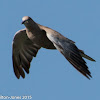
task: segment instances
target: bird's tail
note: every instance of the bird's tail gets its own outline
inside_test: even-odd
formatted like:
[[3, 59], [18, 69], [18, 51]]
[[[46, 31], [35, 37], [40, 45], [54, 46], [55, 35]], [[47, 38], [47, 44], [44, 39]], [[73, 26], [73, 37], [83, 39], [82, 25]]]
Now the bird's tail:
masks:
[[84, 51], [80, 50], [79, 50], [82, 57], [83, 57], [91, 61], [95, 61], [95, 60], [84, 53]]

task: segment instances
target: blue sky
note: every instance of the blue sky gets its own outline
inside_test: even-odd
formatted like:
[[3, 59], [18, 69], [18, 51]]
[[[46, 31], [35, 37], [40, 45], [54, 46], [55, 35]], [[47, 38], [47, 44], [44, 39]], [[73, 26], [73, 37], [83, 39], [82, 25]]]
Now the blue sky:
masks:
[[[100, 98], [100, 0], [8, 0], [1, 0], [0, 3], [0, 25], [1, 29], [0, 44], [1, 57], [0, 58], [1, 64], [0, 69], [1, 67], [0, 74], [0, 95], [7, 96], [22, 96], [26, 95], [28, 96], [32, 95], [32, 100], [87, 100], [99, 100]], [[59, 32], [65, 36], [76, 42], [76, 44], [80, 49], [84, 50], [85, 53], [92, 57], [97, 61], [93, 62], [86, 60], [88, 66], [90, 71], [91, 71], [93, 77], [90, 81], [83, 76], [76, 70], [75, 70], [69, 62], [56, 50], [51, 50], [41, 49], [38, 53], [36, 58], [32, 61], [30, 70], [30, 74], [26, 74], [26, 78], [24, 79], [20, 78], [19, 81], [15, 76], [13, 71], [12, 60], [12, 43], [13, 37], [16, 31], [17, 31], [24, 28], [24, 25], [21, 25], [22, 17], [25, 16], [29, 16], [33, 18], [37, 23], [47, 26]]]

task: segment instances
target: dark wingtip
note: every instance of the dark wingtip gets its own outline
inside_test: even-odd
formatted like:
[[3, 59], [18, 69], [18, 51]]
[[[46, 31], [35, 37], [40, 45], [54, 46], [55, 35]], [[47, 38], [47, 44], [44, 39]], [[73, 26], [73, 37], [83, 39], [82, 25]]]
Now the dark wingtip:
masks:
[[[18, 80], [19, 78], [20, 80], [20, 76], [16, 76]], [[22, 76], [23, 80], [25, 77], [26, 76]]]
[[89, 80], [93, 77], [90, 75], [88, 76], [86, 76]]
[[17, 76], [19, 75], [16, 75], [17, 79], [20, 79], [20, 74], [19, 76]]
[[93, 59], [94, 63], [95, 62], [97, 61]]
[[25, 77], [25, 75], [21, 77], [24, 79]]
[[90, 80], [92, 78], [91, 73], [87, 75], [85, 76]]

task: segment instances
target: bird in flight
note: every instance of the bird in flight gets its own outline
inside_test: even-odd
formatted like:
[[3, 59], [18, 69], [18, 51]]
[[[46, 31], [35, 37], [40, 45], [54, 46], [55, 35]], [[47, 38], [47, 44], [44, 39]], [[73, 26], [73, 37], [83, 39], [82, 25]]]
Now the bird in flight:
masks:
[[75, 46], [75, 42], [65, 37], [58, 32], [52, 29], [39, 24], [34, 21], [28, 16], [24, 16], [22, 19], [22, 24], [24, 24], [26, 28], [18, 31], [15, 35], [13, 40], [12, 49], [12, 54], [13, 66], [14, 72], [16, 76], [19, 79], [21, 75], [23, 79], [24, 77], [25, 79], [25, 75], [24, 71], [26, 71], [26, 73], [29, 73], [30, 64], [34, 56], [35, 58], [39, 49], [43, 48], [55, 50], [56, 48], [74, 67], [75, 68], [82, 74], [89, 79], [92, 77], [87, 65], [86, 64], [85, 59], [84, 61], [83, 57], [89, 60], [94, 61], [95, 61], [94, 59], [85, 54], [82, 50], [78, 49], [76, 45]]

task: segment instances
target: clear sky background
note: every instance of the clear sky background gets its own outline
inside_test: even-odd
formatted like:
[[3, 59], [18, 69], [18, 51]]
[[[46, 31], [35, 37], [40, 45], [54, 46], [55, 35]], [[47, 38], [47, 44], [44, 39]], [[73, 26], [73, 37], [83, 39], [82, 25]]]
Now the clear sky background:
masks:
[[[32, 95], [32, 100], [100, 100], [100, 0], [0, 0], [0, 36], [0, 72], [0, 95], [7, 96], [22, 96], [26, 95], [28, 96]], [[29, 16], [33, 18], [37, 23], [47, 26], [59, 32], [70, 39], [76, 42], [76, 44], [80, 49], [84, 50], [85, 53], [92, 57], [97, 61], [93, 62], [86, 60], [88, 66], [90, 71], [91, 71], [93, 77], [90, 81], [82, 75], [75, 69], [72, 66], [57, 50], [50, 50], [42, 49], [38, 52], [37, 57], [33, 59], [32, 64], [31, 62], [30, 74], [26, 75], [25, 79], [20, 78], [19, 81], [15, 76], [13, 71], [12, 60], [12, 42], [14, 34], [19, 30], [24, 28], [24, 25], [21, 25], [23, 15], [24, 16]]]

